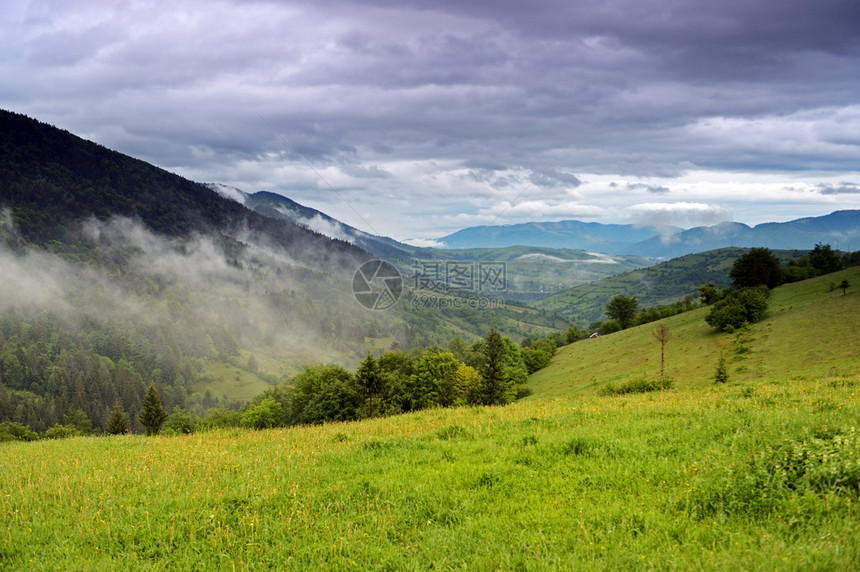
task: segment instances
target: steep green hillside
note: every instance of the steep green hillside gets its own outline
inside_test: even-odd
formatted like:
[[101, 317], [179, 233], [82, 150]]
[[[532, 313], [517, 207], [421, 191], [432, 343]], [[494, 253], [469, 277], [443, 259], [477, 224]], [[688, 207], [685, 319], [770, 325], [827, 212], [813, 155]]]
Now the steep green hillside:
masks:
[[[73, 415], [98, 432], [104, 430], [108, 414], [117, 400], [135, 420], [145, 391], [151, 383], [161, 392], [166, 407], [210, 407], [219, 398], [244, 399], [310, 363], [333, 362], [354, 366], [368, 348], [368, 339], [396, 341], [403, 347], [444, 344], [457, 333], [470, 340], [484, 336], [492, 325], [515, 338], [551, 332], [566, 325], [549, 313], [515, 304], [500, 308], [482, 307], [479, 300], [459, 300], [442, 307], [432, 295], [418, 300], [405, 294], [391, 311], [372, 311], [359, 304], [352, 291], [356, 269], [374, 255], [346, 241], [335, 240], [287, 220], [276, 220], [252, 211], [204, 186], [25, 116], [0, 110], [0, 420], [21, 423], [41, 432]], [[253, 353], [260, 362], [259, 376], [236, 373], [231, 366]]]
[[[709, 308], [703, 308], [663, 320], [669, 326], [673, 336], [666, 346], [666, 374], [673, 379], [677, 387], [693, 387], [711, 384], [721, 351], [726, 356], [732, 381], [746, 381], [782, 378], [860, 374], [860, 319], [860, 268], [855, 268], [780, 287], [772, 291], [766, 319], [745, 331], [729, 334], [717, 332], [703, 321]], [[529, 380], [536, 395], [554, 395], [594, 391], [608, 383], [620, 383], [641, 378], [653, 379], [659, 376], [660, 345], [652, 336], [656, 324], [652, 323], [591, 340], [584, 340], [560, 349], [548, 367], [534, 374]], [[844, 279], [855, 285], [849, 288], [845, 297], [839, 289], [831, 291], [830, 284]]]

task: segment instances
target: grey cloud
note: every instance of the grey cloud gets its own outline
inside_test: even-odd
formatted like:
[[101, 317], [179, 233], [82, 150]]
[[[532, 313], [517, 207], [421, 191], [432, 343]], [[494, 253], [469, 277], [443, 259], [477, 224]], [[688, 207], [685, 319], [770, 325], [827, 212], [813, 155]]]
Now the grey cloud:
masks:
[[578, 177], [571, 173], [564, 172], [551, 168], [539, 173], [533, 173], [529, 178], [534, 185], [542, 187], [578, 187], [583, 183]]
[[815, 185], [815, 189], [822, 195], [855, 194], [860, 194], [860, 184], [849, 182], [842, 182], [838, 184], [821, 184]]
[[374, 179], [391, 178], [391, 173], [377, 166], [364, 167], [357, 165], [347, 165], [340, 167], [340, 170], [349, 175], [358, 178], [369, 178]]
[[501, 171], [505, 170], [509, 167], [489, 158], [472, 158], [474, 159], [469, 159], [463, 162], [463, 166], [471, 169], [493, 171]]
[[635, 205], [629, 208], [635, 223], [644, 226], [664, 227], [677, 226], [685, 227], [700, 226], [709, 226], [732, 219], [732, 215], [724, 208], [718, 205], [691, 203], [658, 203]]
[[[611, 0], [599, 3], [563, 0], [542, 2], [345, 0], [206, 3], [182, 0], [153, 11], [147, 4], [109, 7], [96, 0], [71, 3], [33, 2], [0, 15], [0, 98], [3, 106], [61, 126], [105, 145], [202, 180], [220, 180], [247, 189], [270, 188], [287, 194], [317, 185], [292, 147], [317, 168], [334, 167], [353, 177], [369, 197], [383, 181], [417, 197], [426, 189], [387, 165], [438, 161], [435, 179], [467, 182], [485, 189], [446, 189], [447, 195], [490, 198], [528, 182], [507, 172], [520, 169], [533, 174], [532, 184], [547, 192], [584, 185], [577, 173], [629, 177], [677, 177], [694, 170], [770, 173], [813, 171], [848, 178], [860, 162], [856, 95], [860, 90], [860, 22], [854, 0], [784, 0], [689, 2], [685, 0]], [[651, 185], [646, 191], [665, 194], [665, 186]]]
[[[664, 186], [660, 185], [650, 185], [642, 183], [628, 183], [626, 186], [627, 189], [632, 190], [645, 190], [650, 193], [659, 194], [665, 194], [670, 192], [670, 189]], [[614, 182], [611, 186], [617, 186]]]

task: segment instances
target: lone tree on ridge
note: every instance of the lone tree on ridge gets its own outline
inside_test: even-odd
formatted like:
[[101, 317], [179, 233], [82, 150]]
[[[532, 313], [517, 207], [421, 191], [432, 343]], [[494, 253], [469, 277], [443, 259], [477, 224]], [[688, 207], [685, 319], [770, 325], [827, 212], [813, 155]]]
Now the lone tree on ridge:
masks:
[[661, 362], [660, 377], [661, 389], [665, 389], [664, 382], [664, 366], [665, 344], [671, 339], [672, 335], [669, 328], [665, 323], [661, 322], [657, 327], [653, 333], [653, 336], [661, 343]]

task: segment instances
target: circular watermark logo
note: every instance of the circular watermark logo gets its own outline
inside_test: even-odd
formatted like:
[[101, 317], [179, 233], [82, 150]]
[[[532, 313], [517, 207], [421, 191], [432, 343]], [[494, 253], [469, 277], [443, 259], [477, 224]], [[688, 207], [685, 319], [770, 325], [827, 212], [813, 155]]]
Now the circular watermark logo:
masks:
[[355, 299], [363, 306], [373, 310], [386, 310], [392, 307], [399, 299], [403, 290], [403, 278], [398, 269], [390, 263], [379, 259], [364, 262], [356, 271], [353, 278], [352, 288]]

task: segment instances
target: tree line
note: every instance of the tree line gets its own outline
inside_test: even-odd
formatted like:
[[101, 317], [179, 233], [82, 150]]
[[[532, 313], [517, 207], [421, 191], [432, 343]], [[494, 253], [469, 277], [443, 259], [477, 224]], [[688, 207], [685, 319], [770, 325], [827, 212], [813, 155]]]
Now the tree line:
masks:
[[[636, 296], [615, 295], [604, 308], [608, 320], [591, 324], [588, 331], [606, 334], [655, 321], [697, 308], [702, 305], [713, 306], [705, 320], [715, 328], [731, 331], [746, 323], [754, 323], [762, 318], [767, 308], [767, 299], [770, 289], [782, 284], [806, 279], [838, 271], [846, 267], [860, 265], [860, 251], [844, 254], [833, 251], [829, 244], [816, 244], [813, 250], [802, 256], [790, 259], [783, 265], [769, 248], [752, 248], [735, 260], [730, 271], [731, 286], [722, 290], [712, 281], [698, 287], [698, 301], [690, 295], [672, 304], [641, 309]], [[842, 288], [841, 283], [833, 288]]]
[[[534, 339], [529, 337], [520, 345], [492, 328], [482, 340], [469, 344], [457, 335], [445, 346], [406, 350], [397, 345], [379, 355], [368, 352], [353, 372], [337, 364], [319, 364], [306, 367], [302, 372], [266, 391], [238, 410], [222, 406], [209, 408], [204, 415], [172, 397], [153, 383], [146, 389], [136, 388], [141, 400], [135, 408], [116, 396], [111, 407], [103, 409], [95, 424], [82, 408], [67, 408], [64, 414], [46, 418], [34, 428], [19, 418], [6, 419], [0, 425], [0, 440], [30, 440], [42, 437], [56, 438], [95, 433], [120, 434], [131, 432], [182, 434], [204, 429], [240, 426], [257, 429], [353, 420], [392, 415], [430, 408], [470, 405], [504, 405], [531, 393], [527, 383], [528, 374], [547, 366], [557, 347], [578, 340], [582, 333], [574, 327], [565, 332]], [[0, 388], [0, 398], [10, 393]]]
[[[730, 272], [732, 283], [730, 288], [719, 290], [712, 282], [700, 286], [700, 296], [705, 304], [712, 306], [704, 321], [713, 327], [728, 332], [759, 321], [763, 318], [767, 309], [770, 290], [780, 285], [836, 272], [847, 266], [860, 264], [860, 251], [843, 256], [832, 250], [830, 244], [816, 244], [810, 254], [787, 261], [784, 267], [769, 248], [753, 248], [736, 260]], [[845, 290], [850, 285], [843, 280]]]
[[437, 346], [422, 350], [406, 351], [396, 347], [379, 355], [367, 353], [354, 372], [335, 364], [320, 364], [308, 367], [288, 381], [268, 390], [253, 400], [242, 413], [240, 421], [241, 426], [257, 429], [353, 420], [392, 415], [430, 408], [469, 405], [504, 405], [528, 394], [527, 382], [528, 370], [521, 346], [492, 328], [484, 339], [470, 345], [457, 335], [445, 347]]

